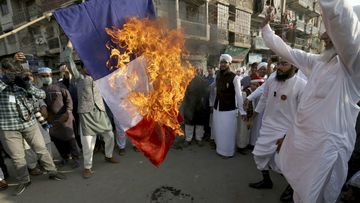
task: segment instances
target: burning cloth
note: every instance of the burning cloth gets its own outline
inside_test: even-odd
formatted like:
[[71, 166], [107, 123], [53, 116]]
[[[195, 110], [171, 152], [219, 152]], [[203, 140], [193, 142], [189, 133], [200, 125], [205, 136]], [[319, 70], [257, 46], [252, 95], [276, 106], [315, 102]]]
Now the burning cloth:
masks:
[[176, 134], [183, 134], [180, 128], [181, 116], [179, 116], [179, 106], [184, 96], [186, 88], [194, 75], [194, 70], [190, 64], [181, 60], [184, 46], [184, 38], [180, 31], [166, 29], [161, 20], [149, 20], [155, 16], [152, 0], [133, 1], [127, 0], [92, 0], [81, 4], [58, 10], [54, 14], [59, 24], [70, 39], [89, 73], [93, 78], [103, 97], [114, 115], [116, 121], [135, 145], [154, 165], [159, 166], [164, 159], [174, 139]]

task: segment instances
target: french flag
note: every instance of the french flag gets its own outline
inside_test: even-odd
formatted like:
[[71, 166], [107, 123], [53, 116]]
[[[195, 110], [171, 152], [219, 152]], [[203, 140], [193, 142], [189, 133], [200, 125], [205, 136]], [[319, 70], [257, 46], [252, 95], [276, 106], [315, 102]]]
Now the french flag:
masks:
[[[71, 41], [73, 45], [91, 76], [92, 76], [104, 99], [110, 108], [116, 120], [124, 130], [126, 134], [136, 146], [154, 165], [159, 166], [164, 159], [169, 149], [175, 138], [175, 134], [173, 130], [153, 120], [143, 116], [139, 113], [137, 108], [128, 101], [127, 98], [129, 91], [124, 82], [127, 77], [133, 77], [134, 73], [139, 79], [131, 88], [137, 92], [141, 92], [146, 94], [150, 92], [152, 88], [149, 84], [149, 79], [146, 72], [146, 60], [141, 57], [135, 58], [127, 64], [128, 68], [124, 74], [117, 74], [118, 69], [110, 69], [105, 65], [111, 55], [105, 45], [111, 41], [109, 35], [105, 32], [105, 28], [117, 27], [121, 28], [125, 22], [129, 17], [148, 18], [155, 18], [155, 12], [152, 0], [91, 0], [84, 3], [57, 10], [54, 13], [55, 18]], [[111, 84], [114, 80], [116, 84]], [[112, 77], [116, 77], [115, 81]]]

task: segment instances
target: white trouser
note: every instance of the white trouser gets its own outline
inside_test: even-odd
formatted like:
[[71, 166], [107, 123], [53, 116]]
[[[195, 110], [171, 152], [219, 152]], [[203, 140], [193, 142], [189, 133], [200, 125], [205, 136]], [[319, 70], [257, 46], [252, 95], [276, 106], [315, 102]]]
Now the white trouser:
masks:
[[116, 125], [116, 121], [115, 123], [116, 131], [116, 143], [119, 149], [124, 149], [126, 146], [126, 138], [124, 130], [120, 127], [121, 126]]
[[[93, 153], [96, 141], [96, 136], [88, 135], [86, 136], [81, 136], [81, 141], [83, 148], [84, 168], [87, 169], [92, 169]], [[107, 158], [111, 158], [113, 154], [114, 144], [114, 135], [112, 131], [110, 131], [105, 133], [104, 133], [101, 135], [105, 143], [105, 155]]]
[[4, 175], [2, 169], [0, 167], [0, 181], [4, 180]]
[[186, 138], [185, 140], [189, 142], [191, 141], [193, 137], [194, 128], [195, 126], [195, 138], [197, 141], [201, 141], [204, 135], [204, 126], [202, 125], [187, 125], [186, 123], [185, 128], [185, 132]]

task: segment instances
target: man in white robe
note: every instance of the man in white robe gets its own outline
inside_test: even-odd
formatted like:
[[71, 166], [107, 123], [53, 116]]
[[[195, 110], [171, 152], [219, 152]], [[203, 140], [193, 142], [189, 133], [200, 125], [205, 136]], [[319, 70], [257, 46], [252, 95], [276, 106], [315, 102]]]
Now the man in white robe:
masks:
[[213, 118], [213, 127], [214, 135], [216, 146], [216, 150], [218, 154], [224, 158], [229, 158], [234, 156], [235, 150], [236, 137], [237, 123], [237, 115], [246, 115], [246, 113], [243, 109], [243, 102], [241, 94], [241, 82], [240, 78], [230, 71], [230, 65], [232, 61], [232, 57], [227, 54], [222, 54], [220, 58], [220, 71], [218, 76], [216, 79], [216, 95], [214, 103]]
[[294, 116], [297, 110], [298, 104], [306, 83], [306, 81], [300, 78], [296, 73], [296, 68], [292, 65], [284, 61], [281, 61], [278, 66], [276, 76], [268, 79], [265, 83], [264, 88], [264, 92], [260, 100], [266, 105], [258, 106], [255, 111], [264, 112], [264, 113], [260, 130], [260, 135], [257, 140], [253, 151], [254, 159], [258, 170], [262, 171], [263, 178], [260, 182], [250, 183], [249, 186], [256, 189], [271, 189], [273, 185], [269, 173], [270, 169], [276, 170], [277, 168], [274, 161], [274, 157], [276, 152], [277, 146], [276, 144], [279, 139], [283, 138], [287, 131], [292, 125]]
[[[277, 159], [281, 171], [294, 190], [294, 201], [308, 203], [335, 202], [345, 181], [347, 172], [347, 163], [353, 150], [356, 136], [355, 129], [355, 123], [359, 108], [356, 104], [360, 99], [360, 68], [354, 65], [360, 63], [359, 51], [360, 29], [359, 23], [347, 1], [341, 0], [336, 1], [330, 0], [319, 1], [328, 8], [324, 10], [327, 25], [331, 24], [335, 34], [330, 30], [332, 39], [325, 33], [320, 37], [325, 43], [325, 52], [320, 55], [310, 54], [290, 47], [279, 37], [275, 35], [267, 23], [272, 19], [273, 14], [266, 16], [267, 22], [262, 29], [263, 38], [267, 47], [286, 60], [301, 69], [308, 79], [307, 85], [302, 95], [292, 127], [288, 130]], [[334, 50], [333, 41], [335, 45]]]

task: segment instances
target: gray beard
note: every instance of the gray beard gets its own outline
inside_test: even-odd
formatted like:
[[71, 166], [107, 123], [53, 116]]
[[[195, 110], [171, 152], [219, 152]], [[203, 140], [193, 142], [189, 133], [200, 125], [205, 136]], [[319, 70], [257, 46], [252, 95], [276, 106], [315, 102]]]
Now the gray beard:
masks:
[[324, 50], [320, 55], [320, 60], [325, 63], [331, 62], [330, 61], [333, 57], [337, 55], [337, 54], [334, 48], [329, 48], [331, 49]]

